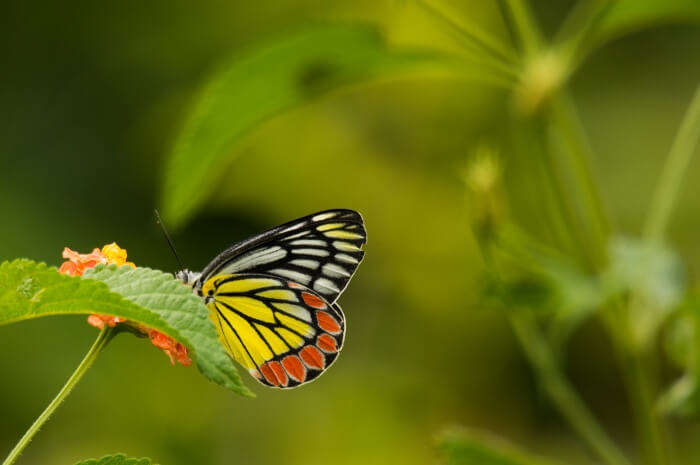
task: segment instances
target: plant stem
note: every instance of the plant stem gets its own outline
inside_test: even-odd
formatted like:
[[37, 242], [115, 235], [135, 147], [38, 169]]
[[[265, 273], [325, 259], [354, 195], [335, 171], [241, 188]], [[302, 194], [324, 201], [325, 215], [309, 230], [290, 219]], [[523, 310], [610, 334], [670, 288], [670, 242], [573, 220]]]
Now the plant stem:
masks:
[[607, 214], [600, 195], [590, 164], [593, 154], [574, 106], [568, 96], [565, 93], [552, 100], [550, 111], [550, 119], [552, 126], [560, 136], [559, 140], [563, 142], [562, 155], [567, 158], [575, 181], [571, 186], [577, 189], [581, 200], [581, 205], [585, 210], [583, 218], [588, 225], [582, 226], [589, 229], [589, 239], [591, 243], [591, 258], [594, 269], [601, 269], [607, 263], [607, 244], [610, 227]]
[[547, 343], [545, 338], [526, 314], [521, 313], [521, 309], [517, 309], [510, 314], [510, 321], [516, 335], [545, 390], [558, 409], [574, 430], [600, 457], [607, 465], [630, 465], [630, 463], [604, 431], [570, 384], [560, 371], [555, 357]]
[[638, 433], [640, 437], [641, 448], [648, 464], [658, 465], [667, 464], [665, 449], [663, 428], [653, 402], [653, 389], [649, 382], [649, 377], [642, 356], [634, 353], [627, 359], [628, 369], [628, 377], [630, 385], [628, 389], [634, 405]]
[[524, 51], [526, 57], [530, 58], [540, 49], [541, 45], [542, 39], [526, 0], [506, 0], [506, 4], [510, 13], [514, 25]]
[[58, 407], [66, 398], [88, 369], [92, 364], [96, 358], [115, 334], [113, 328], [105, 328], [99, 334], [92, 346], [76, 369], [56, 396], [25, 433], [6, 458], [2, 465], [12, 465], [44, 424]]
[[490, 68], [491, 71], [498, 74], [501, 79], [506, 78], [511, 86], [519, 77], [519, 69], [517, 65], [518, 58], [511, 50], [496, 39], [473, 25], [467, 25], [458, 23], [442, 11], [425, 0], [417, 0], [416, 4], [447, 27], [448, 32], [464, 43], [464, 48], [471, 53], [469, 57], [479, 65]]
[[580, 64], [590, 50], [592, 38], [608, 12], [615, 3], [611, 0], [579, 0], [557, 32], [557, 36], [553, 42], [569, 66], [569, 73]]
[[654, 386], [648, 369], [645, 363], [644, 348], [639, 342], [633, 331], [632, 322], [630, 318], [630, 309], [634, 304], [613, 301], [604, 316], [603, 320], [607, 325], [623, 370], [625, 384], [633, 411], [636, 428], [642, 453], [643, 463], [651, 465], [662, 465], [668, 463], [663, 428], [653, 400]]
[[650, 212], [644, 227], [644, 236], [650, 239], [661, 239], [664, 234], [667, 225], [682, 183], [684, 174], [694, 153], [700, 138], [700, 86], [698, 86], [690, 105], [685, 115], [670, 151], [652, 200]]
[[490, 55], [499, 60], [503, 63], [512, 65], [518, 63], [519, 59], [512, 49], [493, 36], [477, 27], [473, 24], [458, 23], [449, 16], [426, 0], [416, 0], [416, 4], [437, 19], [459, 34], [465, 42], [485, 53]]

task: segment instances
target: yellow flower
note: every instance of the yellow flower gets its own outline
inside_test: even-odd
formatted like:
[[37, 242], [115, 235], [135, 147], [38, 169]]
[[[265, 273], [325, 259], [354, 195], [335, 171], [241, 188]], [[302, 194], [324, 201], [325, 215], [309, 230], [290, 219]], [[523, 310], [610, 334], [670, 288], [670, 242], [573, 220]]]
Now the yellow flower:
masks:
[[121, 248], [114, 242], [104, 246], [101, 250], [102, 255], [107, 259], [107, 263], [112, 264], [119, 266], [127, 265], [132, 267], [136, 267], [134, 263], [126, 261], [127, 257], [127, 251]]

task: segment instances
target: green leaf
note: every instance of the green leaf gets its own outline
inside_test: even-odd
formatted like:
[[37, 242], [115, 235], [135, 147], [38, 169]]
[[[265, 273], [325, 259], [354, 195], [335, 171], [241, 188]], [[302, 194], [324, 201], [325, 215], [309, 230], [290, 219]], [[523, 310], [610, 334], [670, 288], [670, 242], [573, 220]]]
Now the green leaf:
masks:
[[443, 433], [438, 440], [438, 448], [442, 453], [448, 465], [558, 465], [556, 462], [529, 454], [498, 438], [483, 433], [459, 429], [461, 430], [453, 430]]
[[700, 300], [697, 295], [690, 294], [670, 323], [667, 331], [664, 345], [669, 358], [683, 370], [684, 374], [671, 385], [658, 400], [658, 409], [664, 413], [682, 417], [697, 416], [700, 412]]
[[118, 454], [110, 456], [105, 456], [99, 459], [90, 459], [79, 462], [74, 465], [151, 465], [152, 463], [151, 458], [128, 458], [123, 454]]
[[672, 384], [663, 394], [659, 399], [657, 403], [659, 411], [668, 414], [679, 417], [692, 417], [697, 416], [700, 411], [700, 391], [697, 378], [691, 374], [686, 374]]
[[501, 287], [496, 289], [505, 307], [515, 308], [525, 306], [539, 310], [544, 310], [548, 317], [549, 332], [555, 346], [561, 347], [580, 324], [586, 320], [607, 297], [597, 277], [588, 275], [569, 259], [553, 249], [531, 237], [514, 226], [509, 226], [499, 233], [494, 243], [493, 258], [498, 261], [499, 273], [501, 277]]
[[594, 39], [599, 45], [622, 35], [631, 33], [644, 28], [669, 23], [700, 23], [700, 2], [693, 0], [615, 0], [609, 8], [596, 31]]
[[240, 394], [253, 395], [243, 384], [233, 365], [232, 361], [220, 342], [215, 327], [209, 319], [209, 311], [204, 305], [201, 298], [193, 294], [191, 290], [170, 274], [147, 268], [135, 268], [124, 266], [119, 268], [99, 266], [86, 272], [83, 277], [104, 282], [110, 289], [162, 318], [167, 324], [166, 328], [174, 328], [179, 335], [176, 339], [193, 349], [198, 368], [209, 379]]
[[611, 243], [609, 269], [601, 276], [607, 295], [630, 295], [635, 301], [630, 305], [631, 317], [635, 338], [640, 344], [645, 345], [652, 341], [661, 323], [678, 305], [685, 289], [684, 271], [680, 260], [674, 251], [660, 243], [628, 238], [616, 238]]
[[[438, 54], [397, 52], [390, 50], [381, 36], [371, 26], [327, 25], [314, 27], [298, 32], [284, 35], [252, 49], [223, 66], [219, 72], [213, 75], [197, 99], [167, 161], [162, 197], [162, 213], [175, 227], [185, 222], [203, 202], [216, 184], [227, 163], [235, 156], [234, 145], [254, 128], [271, 117], [339, 87], [421, 68], [431, 69], [440, 62]], [[264, 176], [264, 173], [251, 173], [251, 176]]]
[[175, 339], [191, 349], [199, 370], [209, 379], [239, 394], [252, 395], [242, 382], [236, 371], [232, 361], [219, 341], [216, 330], [208, 318], [209, 313], [201, 300], [169, 274], [146, 268], [99, 266], [86, 272], [83, 278], [60, 275], [54, 267], [24, 259], [0, 263], [0, 325], [43, 316], [66, 314], [86, 314], [97, 313], [118, 316], [157, 330]]

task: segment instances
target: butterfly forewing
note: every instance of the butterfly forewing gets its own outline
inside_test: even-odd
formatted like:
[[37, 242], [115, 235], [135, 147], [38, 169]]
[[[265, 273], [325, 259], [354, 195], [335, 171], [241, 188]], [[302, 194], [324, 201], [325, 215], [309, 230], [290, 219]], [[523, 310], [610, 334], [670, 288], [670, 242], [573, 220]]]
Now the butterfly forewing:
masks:
[[287, 279], [301, 284], [313, 290], [332, 305], [346, 286], [363, 257], [362, 247], [366, 241], [366, 232], [361, 215], [353, 210], [338, 209], [320, 212], [282, 225], [234, 245], [221, 254], [202, 271], [199, 286], [215, 275], [242, 273], [262, 273]]
[[345, 318], [339, 306], [331, 303], [320, 294], [296, 282], [272, 275], [247, 273], [243, 274], [220, 274], [213, 276], [204, 282], [201, 291], [207, 299], [212, 318], [218, 330], [223, 343], [233, 358], [246, 367], [253, 376], [262, 383], [273, 387], [290, 388], [312, 381], [322, 373], [333, 363], [342, 347], [345, 333]]

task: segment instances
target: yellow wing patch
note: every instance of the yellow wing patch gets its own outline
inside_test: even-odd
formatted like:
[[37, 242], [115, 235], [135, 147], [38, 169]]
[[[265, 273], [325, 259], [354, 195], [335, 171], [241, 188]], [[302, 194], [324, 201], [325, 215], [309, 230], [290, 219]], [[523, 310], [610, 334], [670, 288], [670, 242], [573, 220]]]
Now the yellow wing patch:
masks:
[[309, 288], [285, 279], [251, 274], [213, 276], [202, 285], [202, 292], [222, 342], [231, 356], [250, 371], [257, 379], [266, 384], [279, 387], [292, 387], [312, 380], [325, 370], [337, 356], [343, 341], [344, 319], [342, 312]]
[[215, 289], [218, 294], [225, 293], [241, 293], [249, 291], [278, 285], [278, 281], [273, 279], [256, 278], [241, 280], [227, 280], [225, 275], [223, 276], [216, 276], [205, 283], [202, 289], [203, 293], [206, 295], [210, 289]]
[[272, 299], [284, 300], [292, 302], [298, 301], [295, 294], [292, 291], [280, 289], [272, 289], [268, 290], [255, 294], [261, 297], [266, 297]]
[[243, 314], [245, 317], [271, 323], [275, 322], [272, 310], [262, 301], [251, 297], [241, 296], [220, 296], [215, 299], [229, 307], [230, 307]]

